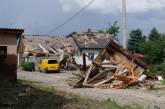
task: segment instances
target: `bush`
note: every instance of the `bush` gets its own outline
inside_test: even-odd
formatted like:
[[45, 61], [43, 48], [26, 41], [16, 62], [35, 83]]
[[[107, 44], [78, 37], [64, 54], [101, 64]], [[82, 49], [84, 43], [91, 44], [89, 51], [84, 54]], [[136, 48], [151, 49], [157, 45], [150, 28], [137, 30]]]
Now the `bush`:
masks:
[[34, 63], [34, 62], [26, 62], [22, 64], [22, 66], [23, 70], [28, 71], [34, 71], [35, 64]]
[[165, 59], [165, 49], [164, 51], [165, 45], [165, 38], [161, 38], [153, 41], [148, 41], [142, 44], [141, 45], [140, 50], [144, 55], [145, 53], [146, 59], [145, 57], [145, 62], [146, 62], [151, 65], [154, 65], [163, 63]]
[[159, 64], [151, 65], [150, 68], [150, 73], [156, 74], [157, 75], [161, 75], [165, 76], [165, 63], [161, 63]]

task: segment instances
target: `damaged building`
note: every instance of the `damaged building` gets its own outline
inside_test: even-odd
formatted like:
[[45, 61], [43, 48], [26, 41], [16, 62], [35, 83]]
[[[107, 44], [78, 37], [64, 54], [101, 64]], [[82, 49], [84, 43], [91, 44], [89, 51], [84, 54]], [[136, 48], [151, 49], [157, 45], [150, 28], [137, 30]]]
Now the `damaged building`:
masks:
[[[109, 41], [112, 36], [109, 34], [97, 32], [91, 32], [90, 28], [87, 32], [74, 32], [68, 35], [67, 38], [72, 38], [76, 44], [78, 49], [74, 56], [76, 63], [81, 65], [86, 64], [87, 66], [91, 64], [91, 60], [94, 60], [98, 55], [101, 49], [102, 50], [104, 48]], [[85, 56], [85, 55], [89, 57], [84, 57], [86, 61], [84, 63], [83, 55]]]
[[25, 36], [24, 39], [25, 49], [24, 53], [24, 57], [26, 57], [26, 59], [32, 56], [37, 57], [56, 57], [61, 61], [66, 57], [68, 58], [66, 59], [72, 62], [74, 61], [77, 65], [83, 65], [84, 63], [83, 58], [83, 54], [84, 54], [90, 57], [85, 57], [86, 62], [85, 60], [86, 65], [90, 65], [91, 64], [91, 60], [95, 59], [100, 51], [102, 49], [105, 47], [112, 35], [103, 33], [96, 32], [92, 32], [88, 30], [87, 32], [74, 32], [70, 34], [65, 37], [51, 36], [43, 36], [39, 35], [39, 36], [34, 35], [30, 36]]
[[86, 72], [85, 75], [77, 74], [75, 75], [78, 76], [82, 79], [80, 79], [75, 83], [72, 84], [73, 87], [89, 87], [108, 88], [115, 88], [117, 89], [126, 88], [132, 85], [134, 85], [138, 87], [142, 85], [141, 83], [144, 83], [149, 81], [145, 81], [146, 75], [143, 75], [144, 71], [148, 68], [147, 67], [143, 62], [131, 55], [124, 49], [113, 40], [111, 39], [108, 43], [105, 48], [101, 50], [98, 56], [92, 62], [92, 63], [89, 68]]
[[56, 59], [60, 62], [61, 61], [66, 57], [64, 56], [68, 56], [68, 58], [71, 58], [77, 49], [77, 47], [74, 42], [72, 38], [68, 38], [53, 36], [44, 36], [38, 35], [40, 36], [35, 35], [31, 36], [25, 36], [24, 38], [24, 42], [25, 46], [24, 55], [25, 61], [29, 61], [38, 62], [40, 58], [51, 58]]

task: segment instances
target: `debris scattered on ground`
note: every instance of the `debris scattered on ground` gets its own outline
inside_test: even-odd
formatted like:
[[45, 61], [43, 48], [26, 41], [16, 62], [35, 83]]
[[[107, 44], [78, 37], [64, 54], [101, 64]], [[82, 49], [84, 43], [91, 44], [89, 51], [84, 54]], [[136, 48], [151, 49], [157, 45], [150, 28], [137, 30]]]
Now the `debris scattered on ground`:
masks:
[[162, 76], [158, 76], [158, 80], [161, 81], [163, 81], [164, 80]]
[[94, 88], [94, 87], [101, 88], [109, 88], [122, 89], [126, 88], [130, 86], [135, 86], [139, 87], [147, 85], [148, 86], [152, 86], [153, 89], [153, 83], [148, 80], [146, 80], [147, 76], [143, 74], [146, 69], [147, 69], [146, 65], [142, 64], [142, 62], [138, 59], [131, 55], [124, 49], [115, 42], [116, 41], [110, 40], [110, 41], [104, 49], [103, 49], [92, 63], [89, 68], [86, 72], [85, 75], [73, 74], [79, 77], [78, 81], [75, 82], [71, 84], [72, 83], [68, 83], [75, 88], [85, 87]]

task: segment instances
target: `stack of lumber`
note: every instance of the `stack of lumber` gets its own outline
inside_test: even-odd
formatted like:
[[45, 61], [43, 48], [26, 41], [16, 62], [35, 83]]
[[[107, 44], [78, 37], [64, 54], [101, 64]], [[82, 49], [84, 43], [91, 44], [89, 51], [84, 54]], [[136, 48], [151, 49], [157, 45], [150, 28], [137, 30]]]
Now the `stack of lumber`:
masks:
[[82, 78], [72, 86], [75, 87], [87, 87], [108, 88], [115, 88], [117, 89], [126, 88], [131, 85], [134, 85], [139, 82], [138, 78], [142, 75], [136, 76], [135, 76], [132, 68], [130, 64], [130, 67], [127, 67], [123, 65], [112, 62], [112, 63], [105, 63], [100, 67], [96, 65], [92, 64], [86, 73], [86, 75], [85, 76], [81, 76], [78, 74], [73, 74]]

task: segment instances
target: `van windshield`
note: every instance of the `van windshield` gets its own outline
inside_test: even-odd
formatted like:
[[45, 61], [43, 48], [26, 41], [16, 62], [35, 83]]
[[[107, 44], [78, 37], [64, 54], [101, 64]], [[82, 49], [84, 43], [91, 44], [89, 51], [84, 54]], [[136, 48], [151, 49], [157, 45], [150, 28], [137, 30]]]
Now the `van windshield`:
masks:
[[57, 62], [57, 60], [48, 60], [48, 64], [56, 64]]

